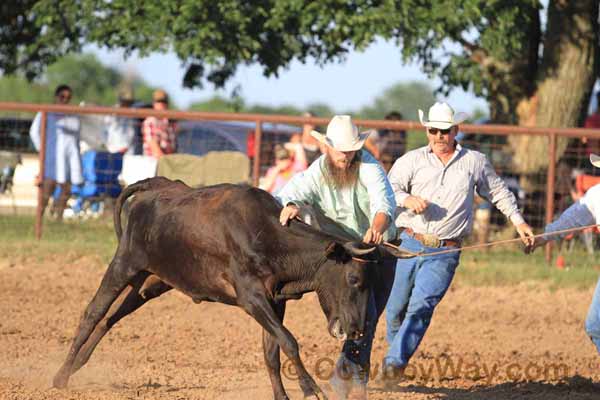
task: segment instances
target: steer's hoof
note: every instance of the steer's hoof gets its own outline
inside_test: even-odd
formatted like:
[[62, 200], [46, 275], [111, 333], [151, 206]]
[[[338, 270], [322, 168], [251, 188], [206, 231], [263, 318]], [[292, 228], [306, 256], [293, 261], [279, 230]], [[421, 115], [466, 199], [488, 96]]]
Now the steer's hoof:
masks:
[[322, 392], [317, 392], [311, 395], [307, 395], [303, 398], [305, 399], [318, 400], [328, 400], [327, 396]]
[[52, 386], [58, 389], [62, 389], [66, 388], [68, 383], [69, 377], [59, 373], [54, 377]]
[[312, 390], [304, 392], [304, 399], [319, 400], [328, 400], [328, 399], [324, 392], [315, 384], [311, 387]]

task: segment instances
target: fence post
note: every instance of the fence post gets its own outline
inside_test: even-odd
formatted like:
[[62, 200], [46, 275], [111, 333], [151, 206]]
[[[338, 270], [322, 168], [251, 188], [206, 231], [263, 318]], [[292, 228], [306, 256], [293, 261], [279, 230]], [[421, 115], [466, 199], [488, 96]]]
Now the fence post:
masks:
[[[556, 158], [557, 136], [555, 132], [551, 132], [549, 135], [549, 159], [546, 190], [546, 216], [545, 220], [546, 224], [551, 223], [554, 217], [554, 196], [556, 172]], [[552, 259], [552, 243], [548, 242], [545, 247], [545, 256], [547, 263], [550, 263]]]
[[47, 113], [43, 111], [41, 112], [40, 133], [40, 141], [39, 160], [38, 189], [35, 231], [36, 239], [40, 240], [42, 236], [42, 224], [44, 208], [43, 207], [43, 186], [45, 174], [46, 143], [46, 129]]
[[253, 185], [258, 188], [260, 175], [260, 170], [262, 135], [262, 124], [261, 120], [257, 120], [256, 123], [254, 149], [253, 172], [252, 171], [253, 179]]

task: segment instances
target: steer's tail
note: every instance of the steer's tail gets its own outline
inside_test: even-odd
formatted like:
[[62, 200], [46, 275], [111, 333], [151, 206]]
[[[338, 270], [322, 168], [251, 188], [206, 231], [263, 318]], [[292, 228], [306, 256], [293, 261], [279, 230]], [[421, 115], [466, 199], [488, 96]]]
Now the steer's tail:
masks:
[[117, 238], [119, 241], [122, 235], [121, 216], [122, 207], [129, 197], [137, 192], [151, 190], [167, 186], [174, 183], [172, 181], [163, 177], [154, 177], [139, 181], [126, 187], [117, 198], [114, 209], [114, 227]]

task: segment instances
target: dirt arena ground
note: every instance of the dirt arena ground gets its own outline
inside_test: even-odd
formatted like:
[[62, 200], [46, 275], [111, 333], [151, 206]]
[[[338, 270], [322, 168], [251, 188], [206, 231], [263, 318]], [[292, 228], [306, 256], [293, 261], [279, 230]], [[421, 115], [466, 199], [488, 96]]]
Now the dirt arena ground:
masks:
[[[195, 304], [182, 295], [172, 292], [150, 303], [115, 327], [100, 344], [87, 365], [73, 377], [67, 390], [50, 389], [51, 380], [64, 358], [81, 314], [97, 287], [105, 268], [96, 258], [88, 257], [71, 260], [64, 255], [40, 264], [32, 258], [22, 262], [0, 262], [0, 399], [245, 399], [271, 399], [270, 384], [262, 362], [261, 332], [257, 324], [237, 308], [211, 303]], [[370, 399], [508, 399], [525, 397], [531, 399], [600, 398], [600, 362], [600, 358], [583, 331], [583, 323], [592, 292], [572, 289], [553, 291], [525, 283], [518, 286], [486, 288], [466, 286], [456, 282], [440, 306], [421, 347], [408, 372], [412, 377], [392, 392], [384, 392], [376, 377], [370, 385]], [[326, 324], [315, 296], [311, 295], [289, 305], [286, 324], [299, 340], [306, 366], [328, 393], [329, 387], [326, 381], [340, 344], [326, 334]], [[381, 320], [374, 348], [373, 363], [379, 365], [386, 346], [384, 341], [385, 321]], [[303, 398], [292, 376], [288, 376], [286, 384], [292, 399]]]

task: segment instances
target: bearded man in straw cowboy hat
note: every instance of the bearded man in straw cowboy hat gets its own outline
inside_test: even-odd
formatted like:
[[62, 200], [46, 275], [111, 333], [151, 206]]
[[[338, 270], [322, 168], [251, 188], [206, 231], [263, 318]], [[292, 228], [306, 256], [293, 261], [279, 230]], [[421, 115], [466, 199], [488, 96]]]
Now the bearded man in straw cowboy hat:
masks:
[[[536, 248], [541, 246], [552, 240], [557, 240], [569, 234], [567, 233], [557, 234], [553, 234], [553, 232], [596, 224], [600, 224], [600, 184], [596, 184], [587, 191], [583, 197], [573, 204], [562, 213], [559, 218], [545, 227], [545, 232], [544, 236], [535, 238], [535, 242], [531, 245], [525, 247], [524, 252], [528, 254], [532, 253]], [[597, 284], [589, 310], [585, 322], [585, 330], [600, 354], [600, 279]], [[590, 161], [594, 167], [600, 168], [600, 156], [591, 153]]]
[[[403, 248], [416, 252], [429, 253], [460, 247], [462, 241], [471, 231], [473, 216], [473, 204], [475, 192], [495, 205], [515, 226], [519, 235], [526, 244], [533, 243], [533, 233], [518, 209], [515, 197], [496, 173], [484, 154], [463, 148], [455, 140], [459, 124], [467, 118], [466, 114], [456, 113], [446, 102], [437, 102], [429, 109], [428, 118], [419, 109], [419, 118], [427, 133], [429, 145], [408, 152], [395, 162], [388, 176], [393, 188], [398, 208], [396, 226], [404, 229], [400, 236]], [[421, 256], [397, 262], [393, 287], [386, 308], [388, 352], [383, 362], [383, 377], [387, 385], [395, 385], [402, 377], [404, 369], [419, 345], [430, 323], [434, 309], [444, 296], [453, 278], [455, 270], [459, 263], [460, 251], [432, 256]]]
[[[324, 145], [324, 154], [314, 161], [306, 171], [295, 175], [292, 179], [279, 193], [277, 197], [284, 207], [280, 216], [280, 221], [284, 226], [291, 219], [299, 215], [301, 206], [309, 205], [316, 211], [317, 225], [325, 231], [345, 237], [362, 240], [367, 243], [381, 244], [388, 235], [395, 236], [392, 222], [396, 206], [391, 186], [382, 167], [370, 153], [361, 149], [369, 133], [359, 133], [350, 116], [342, 115], [332, 117], [325, 135], [313, 130], [310, 134]], [[346, 398], [353, 388], [357, 387], [356, 393], [359, 398], [366, 398], [366, 390], [372, 341], [378, 317], [384, 309], [393, 276], [394, 260], [373, 272], [386, 275], [376, 279], [369, 304], [364, 338], [356, 341], [346, 340], [331, 383], [339, 398]]]

